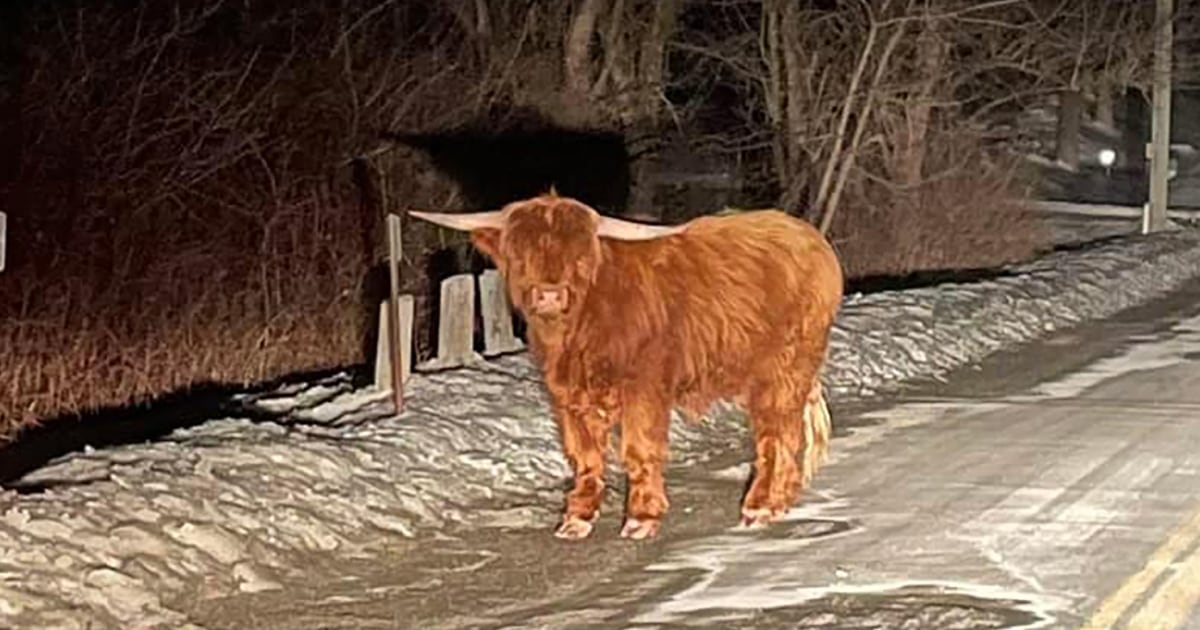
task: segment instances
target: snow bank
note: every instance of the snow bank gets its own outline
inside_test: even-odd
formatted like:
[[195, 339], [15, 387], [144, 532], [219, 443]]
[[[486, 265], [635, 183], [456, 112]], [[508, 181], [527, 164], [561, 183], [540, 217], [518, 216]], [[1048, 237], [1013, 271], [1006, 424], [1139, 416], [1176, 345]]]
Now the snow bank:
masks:
[[1167, 294], [1200, 273], [1200, 232], [1183, 229], [1149, 237], [1133, 237], [1100, 245], [1081, 252], [1062, 252], [1007, 269], [1008, 274], [993, 280], [849, 297], [834, 331], [826, 382], [835, 394], [867, 395], [896, 387], [901, 381], [922, 377], [936, 377], [997, 350], [1085, 321], [1104, 318], [1124, 309]]
[[[343, 557], [370, 556], [374, 545], [459, 523], [480, 526], [552, 526], [567, 472], [537, 376], [528, 362], [516, 356], [499, 361], [486, 371], [459, 371], [414, 377], [409, 387], [410, 401], [403, 416], [392, 417], [386, 395], [353, 389], [344, 375], [308, 387], [291, 387], [264, 397], [244, 397], [247, 408], [279, 414], [274, 422], [225, 417], [173, 433], [161, 441], [75, 454], [24, 477], [21, 484], [44, 492], [0, 495], [0, 627], [41, 628], [187, 628], [185, 617], [170, 608], [173, 596], [208, 597], [281, 588], [291, 580], [304, 580], [310, 553], [333, 552]], [[706, 430], [677, 425], [672, 435], [684, 450]]]
[[[314, 554], [331, 553], [338, 557], [370, 557], [377, 545], [425, 534], [458, 522], [472, 526], [552, 527], [567, 472], [537, 374], [523, 355], [492, 362], [484, 369], [415, 376], [410, 383], [408, 410], [399, 417], [390, 416], [385, 394], [353, 388], [346, 376], [239, 399], [246, 412], [176, 432], [158, 442], [73, 454], [27, 476], [22, 483], [42, 491], [0, 493], [0, 628], [189, 628], [182, 604], [193, 599], [275, 589], [305, 578]], [[1007, 345], [1163, 295], [1200, 272], [1200, 233], [1189, 230], [1105, 245], [1083, 252], [1057, 254], [1013, 269], [1011, 278], [849, 298], [835, 334], [826, 381], [835, 396], [868, 394], [917, 376], [934, 376]], [[742, 438], [745, 424], [724, 418], [694, 428], [675, 422], [672, 432], [675, 461], [702, 461], [710, 446]]]

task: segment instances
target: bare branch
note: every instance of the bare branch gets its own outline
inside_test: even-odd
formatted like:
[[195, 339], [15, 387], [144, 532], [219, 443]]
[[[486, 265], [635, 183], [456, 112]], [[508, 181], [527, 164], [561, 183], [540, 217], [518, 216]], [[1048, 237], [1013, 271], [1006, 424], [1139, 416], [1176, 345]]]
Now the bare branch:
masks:
[[845, 157], [842, 161], [838, 179], [827, 203], [823, 205], [823, 214], [820, 225], [822, 233], [828, 232], [838, 206], [841, 194], [854, 162], [859, 143], [868, 123], [874, 98], [881, 80], [888, 66], [891, 56], [905, 31], [905, 24], [898, 24], [889, 38], [876, 64], [876, 71], [859, 113], [854, 136]]

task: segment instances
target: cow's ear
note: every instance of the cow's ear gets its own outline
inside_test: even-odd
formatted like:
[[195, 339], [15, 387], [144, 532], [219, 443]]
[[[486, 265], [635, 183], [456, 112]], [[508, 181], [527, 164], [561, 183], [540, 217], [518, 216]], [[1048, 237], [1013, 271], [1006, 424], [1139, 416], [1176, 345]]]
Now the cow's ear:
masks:
[[484, 254], [493, 260], [498, 266], [502, 264], [499, 243], [500, 245], [500, 230], [496, 228], [476, 228], [471, 231], [471, 241], [474, 246]]

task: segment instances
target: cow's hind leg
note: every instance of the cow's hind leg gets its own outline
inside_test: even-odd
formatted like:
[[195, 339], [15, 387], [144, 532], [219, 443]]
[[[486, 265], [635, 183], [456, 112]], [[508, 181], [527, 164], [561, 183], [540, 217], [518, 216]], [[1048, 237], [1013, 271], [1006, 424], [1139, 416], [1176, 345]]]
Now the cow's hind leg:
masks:
[[637, 540], [656, 537], [662, 518], [669, 506], [665, 490], [664, 471], [667, 455], [670, 415], [670, 408], [667, 403], [653, 396], [638, 396], [626, 402], [621, 415], [621, 457], [628, 476], [628, 491], [625, 522], [621, 531], [621, 537]]
[[823, 459], [829, 432], [829, 416], [817, 376], [818, 365], [813, 362], [794, 361], [800, 364], [792, 370], [775, 372], [770, 379], [759, 382], [747, 400], [754, 437], [756, 454], [753, 480], [742, 504], [742, 526], [761, 526], [779, 519], [786, 513]]
[[803, 415], [803, 401], [785, 401], [783, 392], [772, 391], [762, 392], [750, 397], [749, 412], [755, 443], [755, 460], [752, 482], [742, 502], [742, 525], [747, 526], [765, 525], [783, 516], [789, 507], [789, 488], [793, 487], [800, 476], [795, 459], [802, 439], [799, 423], [791, 420]]

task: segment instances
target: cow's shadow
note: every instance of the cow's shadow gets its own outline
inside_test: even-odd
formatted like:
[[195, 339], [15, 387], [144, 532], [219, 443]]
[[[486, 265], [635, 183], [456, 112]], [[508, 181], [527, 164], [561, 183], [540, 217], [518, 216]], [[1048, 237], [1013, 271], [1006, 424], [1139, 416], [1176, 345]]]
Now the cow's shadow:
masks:
[[559, 194], [576, 198], [606, 214], [622, 214], [629, 200], [631, 177], [630, 167], [631, 159], [624, 136], [617, 132], [570, 129], [556, 125], [530, 108], [496, 107], [474, 122], [449, 130], [424, 133], [384, 133], [384, 137], [424, 152], [437, 169], [454, 180], [470, 205], [479, 210], [497, 209], [510, 202], [543, 194], [553, 187]]

